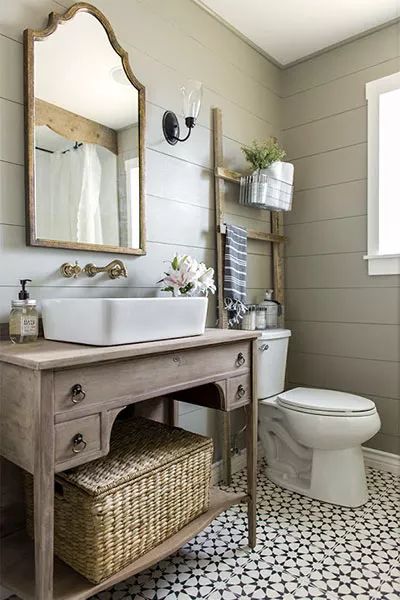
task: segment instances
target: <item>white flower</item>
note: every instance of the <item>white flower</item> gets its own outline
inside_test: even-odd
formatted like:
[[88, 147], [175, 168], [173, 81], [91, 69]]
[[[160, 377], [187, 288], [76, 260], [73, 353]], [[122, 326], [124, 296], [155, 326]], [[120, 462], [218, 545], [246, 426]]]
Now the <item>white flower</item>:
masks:
[[164, 274], [166, 275], [161, 281], [164, 285], [164, 291], [170, 291], [175, 295], [194, 295], [203, 294], [207, 295], [209, 291], [215, 294], [216, 288], [214, 281], [214, 270], [207, 267], [204, 263], [200, 263], [195, 259], [187, 255], [180, 255], [176, 254], [170, 263], [171, 268]]
[[198, 282], [198, 286], [202, 292], [210, 291], [215, 294], [216, 288], [214, 278], [214, 269], [210, 267], [208, 268], [202, 263], [200, 264], [206, 268], [199, 277]]

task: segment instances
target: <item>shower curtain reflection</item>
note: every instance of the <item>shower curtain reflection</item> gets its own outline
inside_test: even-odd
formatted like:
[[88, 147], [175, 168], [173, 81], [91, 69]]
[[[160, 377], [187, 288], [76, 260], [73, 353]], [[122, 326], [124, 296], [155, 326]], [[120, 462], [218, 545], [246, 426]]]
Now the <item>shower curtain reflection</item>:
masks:
[[[112, 154], [94, 144], [84, 144], [74, 145], [65, 150], [47, 150], [36, 146], [36, 185], [37, 237], [43, 239], [98, 244], [118, 244], [118, 211], [116, 190], [110, 188], [110, 181], [116, 181], [116, 161]], [[102, 205], [108, 208], [103, 216], [108, 223], [102, 224]]]
[[83, 144], [83, 167], [81, 191], [77, 213], [77, 242], [85, 242], [103, 244], [103, 239], [101, 223], [100, 206], [101, 174], [101, 164], [96, 150], [96, 146], [92, 144]]

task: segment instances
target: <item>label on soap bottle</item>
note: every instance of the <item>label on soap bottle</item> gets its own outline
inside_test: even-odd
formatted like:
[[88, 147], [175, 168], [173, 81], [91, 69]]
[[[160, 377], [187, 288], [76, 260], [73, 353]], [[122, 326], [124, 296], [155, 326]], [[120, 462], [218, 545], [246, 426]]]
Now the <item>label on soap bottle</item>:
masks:
[[21, 319], [21, 335], [24, 336], [28, 336], [37, 335], [38, 329], [38, 319], [35, 317], [26, 316], [22, 316]]

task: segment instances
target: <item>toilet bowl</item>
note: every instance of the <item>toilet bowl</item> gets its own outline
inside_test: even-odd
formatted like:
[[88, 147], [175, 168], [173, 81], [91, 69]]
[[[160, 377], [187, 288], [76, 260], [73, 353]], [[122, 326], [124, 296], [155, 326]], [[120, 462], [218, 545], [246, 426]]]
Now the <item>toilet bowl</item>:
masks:
[[265, 331], [258, 341], [258, 387], [259, 409], [259, 432], [267, 464], [267, 476], [275, 483], [285, 488], [313, 498], [344, 506], [355, 507], [362, 505], [368, 500], [368, 493], [361, 445], [380, 430], [380, 419], [374, 403], [370, 400], [353, 394], [324, 389], [300, 388], [284, 391], [284, 377], [288, 343], [291, 331], [282, 329]]

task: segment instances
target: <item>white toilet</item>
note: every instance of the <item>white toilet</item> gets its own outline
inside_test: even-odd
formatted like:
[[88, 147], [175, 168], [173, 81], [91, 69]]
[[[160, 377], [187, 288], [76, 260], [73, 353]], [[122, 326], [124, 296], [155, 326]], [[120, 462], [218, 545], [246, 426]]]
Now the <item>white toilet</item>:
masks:
[[364, 464], [361, 445], [380, 430], [380, 419], [375, 406], [371, 400], [351, 394], [324, 389], [300, 388], [284, 391], [288, 344], [291, 332], [285, 329], [273, 329], [264, 331], [258, 341], [258, 388], [259, 408], [259, 432], [267, 463], [267, 477], [276, 484], [312, 498], [348, 507], [356, 507], [365, 503], [368, 498]]

